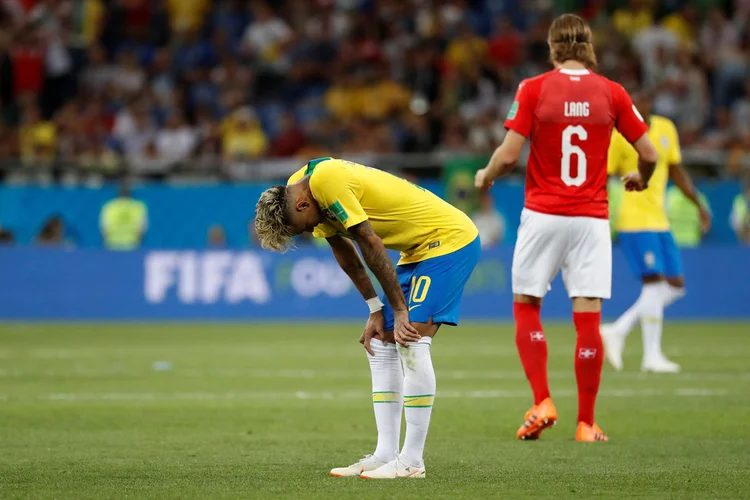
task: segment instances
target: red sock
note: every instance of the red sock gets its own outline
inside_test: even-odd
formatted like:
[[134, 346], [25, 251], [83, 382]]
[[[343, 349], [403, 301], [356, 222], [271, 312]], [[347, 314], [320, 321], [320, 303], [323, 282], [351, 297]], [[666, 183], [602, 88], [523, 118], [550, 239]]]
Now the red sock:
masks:
[[576, 377], [578, 388], [578, 399], [579, 405], [578, 422], [584, 422], [590, 425], [594, 424], [594, 413], [596, 399], [600, 383], [604, 354], [603, 346], [599, 328], [601, 317], [601, 312], [574, 312], [573, 317], [577, 333], [575, 368]]
[[516, 326], [516, 343], [521, 361], [526, 375], [530, 383], [534, 396], [534, 405], [538, 404], [550, 396], [548, 387], [547, 370], [548, 349], [540, 318], [540, 306], [515, 302], [514, 307], [514, 314]]

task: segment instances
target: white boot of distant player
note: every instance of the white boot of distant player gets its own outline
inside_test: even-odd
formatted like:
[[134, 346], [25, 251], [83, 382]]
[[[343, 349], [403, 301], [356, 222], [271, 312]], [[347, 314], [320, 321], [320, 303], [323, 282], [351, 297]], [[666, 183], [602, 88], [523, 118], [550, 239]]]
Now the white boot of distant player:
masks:
[[675, 373], [680, 371], [679, 365], [668, 360], [662, 353], [661, 340], [662, 336], [664, 303], [662, 282], [645, 285], [642, 295], [644, 299], [641, 309], [641, 325], [643, 341], [643, 358], [641, 367], [642, 371], [660, 373]]
[[[601, 326], [601, 333], [605, 348], [607, 359], [616, 371], [622, 370], [623, 366], [622, 354], [626, 339], [643, 315], [644, 307], [649, 311], [649, 306], [653, 304], [654, 287], [661, 286], [662, 304], [664, 309], [686, 295], [684, 287], [674, 286], [666, 282], [645, 284], [639, 297], [635, 303], [612, 324], [605, 324]], [[669, 361], [669, 370], [679, 370], [679, 366]], [[659, 352], [661, 352], [660, 339], [659, 341]]]
[[623, 360], [622, 355], [626, 338], [635, 326], [641, 315], [641, 307], [645, 299], [643, 295], [647, 296], [646, 289], [649, 285], [644, 285], [641, 294], [634, 304], [617, 319], [614, 323], [601, 325], [600, 330], [607, 360], [616, 371], [621, 371], [623, 368]]
[[404, 408], [406, 423], [406, 434], [403, 448], [397, 459], [375, 470], [361, 473], [361, 477], [367, 479], [418, 478], [425, 478], [423, 455], [436, 389], [436, 381], [430, 353], [432, 338], [428, 337], [423, 337], [417, 342], [410, 343], [408, 348], [399, 345], [398, 349], [404, 369]]
[[360, 476], [361, 472], [373, 470], [395, 459], [398, 453], [400, 438], [401, 422], [403, 399], [403, 385], [404, 377], [400, 358], [395, 344], [373, 339], [370, 344], [375, 356], [367, 354], [372, 376], [372, 399], [378, 435], [377, 445], [374, 453], [349, 466], [332, 469], [330, 475], [338, 477]]

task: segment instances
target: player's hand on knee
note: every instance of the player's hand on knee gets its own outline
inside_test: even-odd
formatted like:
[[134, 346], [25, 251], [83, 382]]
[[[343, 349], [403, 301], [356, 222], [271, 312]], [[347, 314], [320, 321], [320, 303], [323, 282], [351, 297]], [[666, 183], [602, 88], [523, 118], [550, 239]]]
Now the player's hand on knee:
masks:
[[398, 343], [407, 348], [409, 342], [418, 342], [421, 337], [415, 327], [410, 324], [408, 311], [404, 311], [398, 312], [394, 311], [394, 340]]
[[371, 348], [371, 340], [375, 335], [379, 335], [381, 339], [385, 339], [384, 332], [384, 319], [382, 311], [377, 311], [370, 314], [364, 330], [359, 340], [364, 346], [366, 350], [369, 354], [374, 356], [374, 353]]

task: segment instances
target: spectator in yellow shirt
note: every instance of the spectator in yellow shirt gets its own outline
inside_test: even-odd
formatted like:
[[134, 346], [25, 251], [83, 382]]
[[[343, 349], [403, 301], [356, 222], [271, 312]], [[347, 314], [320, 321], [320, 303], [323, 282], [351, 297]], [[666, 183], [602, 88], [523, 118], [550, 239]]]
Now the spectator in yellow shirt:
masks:
[[363, 88], [360, 94], [358, 114], [367, 118], [375, 120], [381, 120], [387, 118], [395, 113], [400, 113], [408, 108], [411, 97], [410, 92], [401, 84], [389, 78], [388, 66], [384, 63], [374, 70], [376, 73], [374, 80]]
[[102, 31], [105, 12], [105, 7], [101, 0], [74, 0], [71, 2], [70, 23], [70, 41], [72, 46], [76, 48], [84, 49], [95, 43], [98, 39]]
[[631, 37], [640, 31], [652, 25], [653, 21], [653, 14], [649, 0], [629, 0], [626, 8], [617, 9], [614, 13], [612, 19], [613, 24], [617, 32], [626, 37]]
[[696, 32], [695, 28], [697, 19], [697, 14], [695, 8], [690, 4], [686, 4], [682, 9], [667, 16], [661, 22], [662, 26], [673, 33], [677, 36], [682, 46], [687, 48], [691, 48], [696, 45]]
[[44, 163], [49, 163], [54, 159], [57, 149], [57, 131], [54, 123], [49, 121], [43, 120], [39, 108], [35, 106], [31, 106], [25, 111], [19, 133], [19, 138], [21, 157], [22, 161], [27, 164], [31, 164], [39, 162]]
[[359, 115], [360, 102], [362, 91], [362, 84], [357, 75], [343, 73], [336, 77], [332, 86], [325, 92], [324, 101], [327, 110], [334, 116], [340, 119], [344, 119]]
[[488, 50], [488, 45], [485, 39], [476, 35], [469, 24], [462, 24], [458, 35], [449, 45], [446, 52], [446, 57], [450, 64], [457, 68], [474, 66], [480, 64], [485, 60]]
[[240, 161], [244, 159], [258, 158], [266, 152], [268, 145], [268, 140], [259, 123], [253, 111], [247, 107], [243, 107], [227, 118], [222, 126], [223, 131], [222, 146], [223, 155], [226, 160], [233, 161]]
[[204, 17], [209, 9], [210, 5], [209, 0], [167, 0], [167, 8], [169, 16], [170, 25], [173, 31], [178, 32], [195, 30], [200, 28]]

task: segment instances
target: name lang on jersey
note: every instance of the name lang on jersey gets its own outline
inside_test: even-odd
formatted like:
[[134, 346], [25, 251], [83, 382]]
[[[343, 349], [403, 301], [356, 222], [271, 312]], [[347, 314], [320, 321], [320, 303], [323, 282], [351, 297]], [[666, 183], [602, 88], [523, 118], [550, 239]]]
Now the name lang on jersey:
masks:
[[564, 117], [588, 117], [590, 113], [590, 109], [589, 102], [564, 102]]

